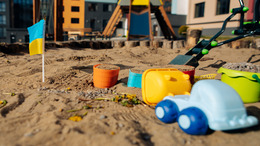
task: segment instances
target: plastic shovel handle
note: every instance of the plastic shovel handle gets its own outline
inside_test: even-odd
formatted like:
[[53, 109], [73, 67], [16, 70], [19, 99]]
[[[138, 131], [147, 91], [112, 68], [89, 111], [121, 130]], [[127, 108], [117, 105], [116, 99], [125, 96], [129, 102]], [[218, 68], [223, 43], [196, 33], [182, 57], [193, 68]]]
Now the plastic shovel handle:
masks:
[[256, 82], [257, 80], [260, 84], [260, 80], [256, 74], [253, 74], [252, 76], [255, 80], [256, 78]]

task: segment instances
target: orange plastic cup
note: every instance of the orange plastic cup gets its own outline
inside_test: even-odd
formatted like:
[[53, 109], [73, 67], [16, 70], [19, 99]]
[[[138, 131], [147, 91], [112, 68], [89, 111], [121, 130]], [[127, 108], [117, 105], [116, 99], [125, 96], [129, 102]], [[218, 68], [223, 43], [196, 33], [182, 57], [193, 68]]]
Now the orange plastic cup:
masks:
[[98, 64], [93, 66], [93, 82], [95, 87], [102, 88], [109, 88], [113, 86], [117, 83], [119, 71], [120, 69], [120, 67], [119, 67], [116, 69], [111, 70], [109, 69], [101, 69], [96, 67], [102, 64]]

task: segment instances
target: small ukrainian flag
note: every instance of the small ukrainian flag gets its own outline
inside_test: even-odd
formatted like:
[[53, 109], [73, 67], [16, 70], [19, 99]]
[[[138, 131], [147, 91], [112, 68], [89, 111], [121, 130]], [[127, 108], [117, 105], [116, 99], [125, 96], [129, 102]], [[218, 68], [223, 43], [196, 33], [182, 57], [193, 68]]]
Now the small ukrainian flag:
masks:
[[29, 33], [29, 49], [30, 55], [41, 54], [43, 54], [44, 43], [45, 29], [45, 20], [40, 20], [40, 21], [32, 26], [27, 28]]

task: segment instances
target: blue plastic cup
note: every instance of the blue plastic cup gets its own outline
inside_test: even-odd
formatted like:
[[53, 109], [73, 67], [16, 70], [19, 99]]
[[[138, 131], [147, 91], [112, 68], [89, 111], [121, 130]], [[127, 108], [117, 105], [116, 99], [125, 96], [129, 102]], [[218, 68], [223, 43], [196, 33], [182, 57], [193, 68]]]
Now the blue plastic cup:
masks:
[[131, 72], [130, 68], [129, 70], [129, 74], [127, 86], [130, 87], [132, 87], [141, 88], [142, 78], [142, 74]]

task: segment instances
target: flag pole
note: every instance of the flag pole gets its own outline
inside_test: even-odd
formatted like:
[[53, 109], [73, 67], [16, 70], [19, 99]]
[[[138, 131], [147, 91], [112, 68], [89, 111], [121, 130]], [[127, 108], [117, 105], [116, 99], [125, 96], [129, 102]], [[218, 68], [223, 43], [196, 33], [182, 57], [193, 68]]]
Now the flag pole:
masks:
[[45, 31], [46, 21], [45, 23], [46, 19], [47, 18], [44, 18], [44, 22], [43, 35], [43, 45], [42, 50], [43, 48], [42, 53], [42, 82], [45, 82], [45, 75], [44, 68], [45, 70], [44, 65], [44, 57], [45, 51], [44, 53], [45, 49]]
[[44, 53], [43, 51], [42, 58], [42, 82], [45, 82], [44, 75]]

